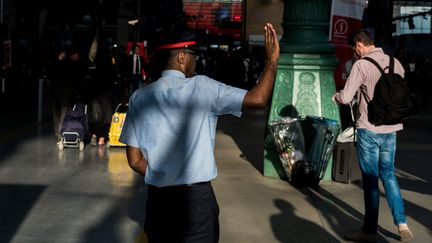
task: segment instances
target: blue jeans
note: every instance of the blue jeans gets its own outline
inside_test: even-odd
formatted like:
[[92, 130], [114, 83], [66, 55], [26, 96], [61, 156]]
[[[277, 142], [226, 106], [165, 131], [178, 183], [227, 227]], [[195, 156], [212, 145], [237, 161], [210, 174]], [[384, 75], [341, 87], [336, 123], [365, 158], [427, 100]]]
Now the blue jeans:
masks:
[[373, 234], [377, 234], [379, 207], [380, 192], [378, 184], [380, 178], [383, 184], [388, 204], [393, 216], [393, 220], [395, 225], [406, 223], [406, 219], [404, 210], [404, 206], [399, 187], [395, 173], [394, 162], [396, 146], [396, 132], [385, 134], [381, 134], [375, 133], [366, 129], [357, 129], [357, 152], [362, 174], [364, 195], [365, 213], [363, 229], [366, 233]]

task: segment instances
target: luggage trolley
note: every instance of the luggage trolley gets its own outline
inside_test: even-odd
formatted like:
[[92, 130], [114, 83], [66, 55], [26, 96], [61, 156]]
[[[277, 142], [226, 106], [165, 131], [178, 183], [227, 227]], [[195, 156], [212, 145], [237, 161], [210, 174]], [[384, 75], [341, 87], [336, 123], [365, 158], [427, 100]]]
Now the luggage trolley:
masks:
[[80, 103], [76, 103], [73, 108], [64, 118], [61, 130], [61, 134], [62, 138], [57, 144], [58, 149], [62, 151], [65, 147], [69, 147], [80, 148], [78, 149], [83, 152], [85, 144], [84, 141], [88, 133], [89, 129], [88, 124], [87, 109], [87, 105]]

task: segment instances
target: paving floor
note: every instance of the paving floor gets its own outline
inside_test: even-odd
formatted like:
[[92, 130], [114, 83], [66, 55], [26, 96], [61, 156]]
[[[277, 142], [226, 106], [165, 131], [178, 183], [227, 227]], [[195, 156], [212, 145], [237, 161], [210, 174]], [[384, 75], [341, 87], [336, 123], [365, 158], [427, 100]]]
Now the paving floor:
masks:
[[[75, 148], [57, 150], [50, 120], [37, 123], [25, 114], [4, 115], [0, 116], [0, 242], [26, 243], [53, 242], [111, 242], [116, 243], [135, 242], [140, 234], [145, 214], [146, 188], [141, 177], [133, 172], [128, 166], [123, 147], [86, 146], [82, 152]], [[345, 242], [342, 235], [360, 227], [363, 213], [362, 189], [359, 182], [344, 184], [326, 180], [321, 182], [318, 188], [295, 186], [286, 181], [263, 176], [263, 141], [267, 110], [245, 112], [241, 119], [229, 116], [220, 118], [217, 135], [215, 152], [218, 163], [219, 177], [212, 182], [220, 207], [220, 224], [221, 228], [220, 243], [275, 242]], [[432, 111], [422, 110], [406, 122], [406, 129], [399, 134], [396, 166], [410, 227], [415, 235], [413, 242], [432, 242]], [[398, 242], [399, 238], [384, 196], [381, 201], [378, 242]]]

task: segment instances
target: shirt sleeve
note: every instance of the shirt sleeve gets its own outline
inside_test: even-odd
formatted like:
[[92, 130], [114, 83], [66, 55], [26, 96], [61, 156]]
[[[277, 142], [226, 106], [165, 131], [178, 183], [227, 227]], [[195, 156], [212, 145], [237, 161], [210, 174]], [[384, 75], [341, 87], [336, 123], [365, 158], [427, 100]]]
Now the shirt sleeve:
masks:
[[231, 114], [235, 116], [240, 117], [242, 113], [242, 109], [243, 101], [245, 95], [247, 91], [243, 89], [237, 88], [217, 81], [212, 79], [207, 80], [211, 84], [206, 87], [211, 87], [212, 90], [209, 90], [209, 94], [213, 94], [213, 101], [211, 105], [212, 111], [217, 115]]
[[363, 61], [364, 63], [364, 60], [359, 60], [354, 63], [349, 76], [347, 80], [343, 89], [339, 91], [334, 95], [334, 99], [336, 103], [341, 104], [347, 104], [351, 102], [359, 89], [363, 82], [365, 77], [362, 72], [360, 66]]

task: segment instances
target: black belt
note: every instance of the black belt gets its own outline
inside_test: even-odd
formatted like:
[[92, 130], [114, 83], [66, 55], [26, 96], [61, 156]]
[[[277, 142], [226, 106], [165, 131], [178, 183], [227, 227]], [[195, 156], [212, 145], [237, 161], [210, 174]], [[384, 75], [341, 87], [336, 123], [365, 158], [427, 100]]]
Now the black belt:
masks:
[[162, 187], [157, 187], [149, 184], [148, 186], [151, 187], [153, 187], [161, 189], [167, 188], [165, 189], [174, 188], [186, 188], [196, 186], [205, 185], [210, 184], [210, 181], [205, 181], [203, 182], [199, 182], [195, 183], [185, 184], [174, 185]]

